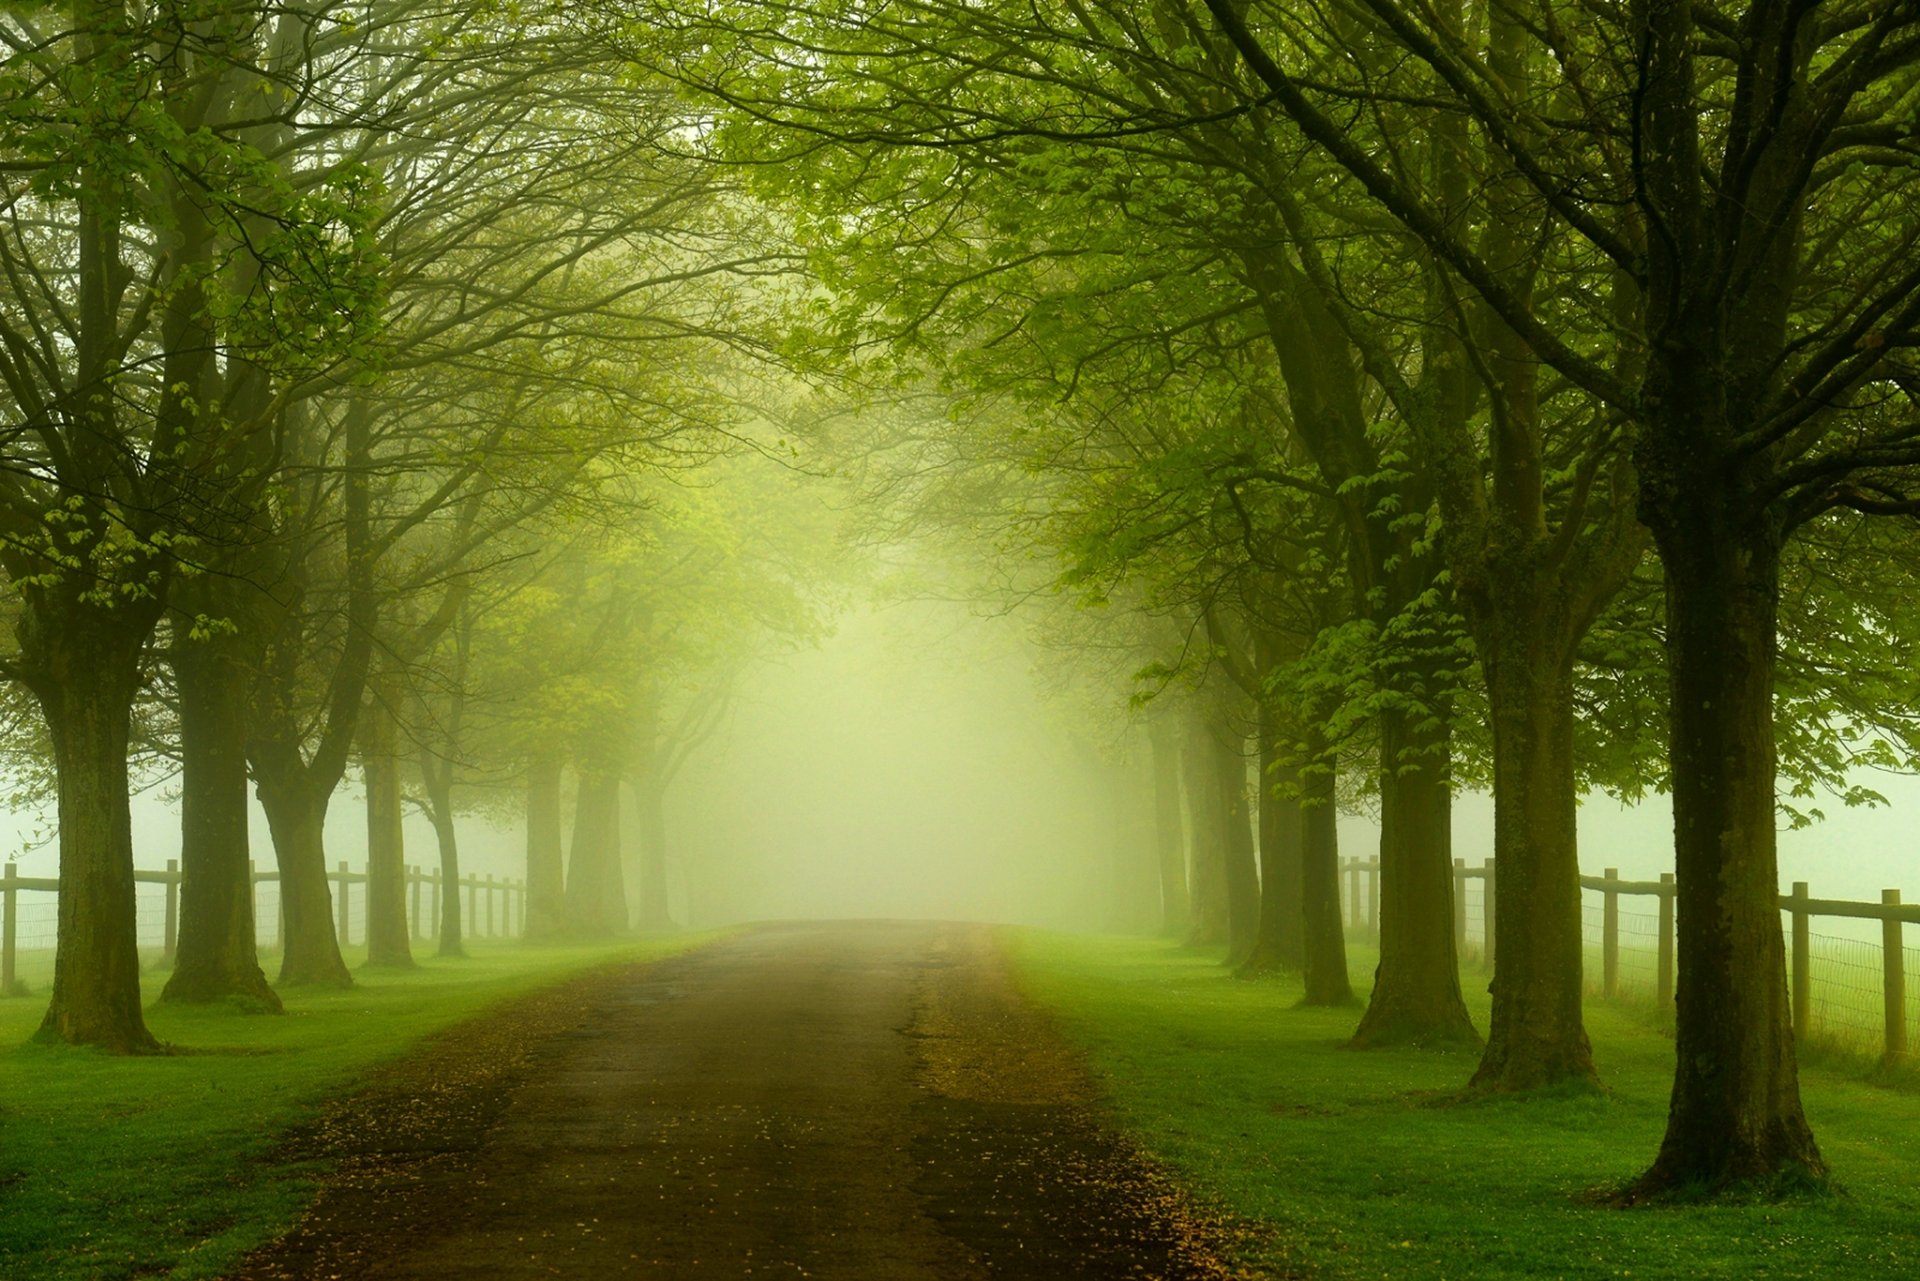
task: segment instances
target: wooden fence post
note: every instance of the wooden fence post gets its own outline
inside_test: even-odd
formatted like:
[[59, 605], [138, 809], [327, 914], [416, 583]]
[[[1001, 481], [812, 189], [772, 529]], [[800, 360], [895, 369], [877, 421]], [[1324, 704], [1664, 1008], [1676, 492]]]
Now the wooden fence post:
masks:
[[1483, 903], [1483, 966], [1491, 972], [1495, 965], [1496, 914], [1497, 908], [1496, 864], [1493, 858], [1484, 860]]
[[1660, 877], [1659, 914], [1657, 953], [1656, 1004], [1663, 1018], [1671, 1016], [1674, 997], [1674, 942], [1675, 878], [1673, 873], [1662, 873]]
[[410, 904], [410, 911], [412, 922], [412, 935], [416, 940], [423, 938], [421, 911], [421, 887], [422, 873], [420, 867], [414, 866], [408, 869]]
[[14, 883], [17, 877], [16, 865], [9, 860], [4, 869], [3, 892], [0, 892], [0, 996], [12, 996], [19, 993], [16, 971], [16, 952], [17, 890]]
[[1619, 933], [1618, 924], [1618, 894], [1614, 884], [1618, 879], [1618, 868], [1604, 868], [1602, 945], [1603, 995], [1606, 1000], [1616, 999], [1618, 991]]
[[337, 928], [339, 946], [346, 947], [349, 943], [350, 921], [349, 909], [348, 864], [344, 859], [338, 862], [338, 877]]
[[1465, 860], [1457, 858], [1453, 860], [1453, 908], [1454, 942], [1457, 958], [1464, 956], [1466, 941], [1466, 912], [1465, 895], [1466, 891]]
[[[1890, 1063], [1906, 1055], [1905, 989], [1903, 927], [1897, 915], [1889, 912], [1883, 919], [1883, 979], [1885, 1012], [1884, 1059]], [[1881, 898], [1883, 906], [1898, 908], [1901, 898], [1899, 889], [1884, 889]]]
[[1362, 908], [1360, 898], [1360, 866], [1359, 859], [1348, 862], [1348, 908], [1349, 926], [1356, 934], [1360, 931], [1362, 923]]
[[166, 965], [171, 965], [175, 957], [177, 937], [179, 893], [179, 860], [167, 859], [166, 870], [169, 875], [164, 885], [165, 901], [163, 928], [163, 960]]
[[495, 924], [495, 878], [494, 874], [488, 874], [486, 889], [486, 937], [496, 937]]
[[1366, 860], [1367, 912], [1367, 931], [1369, 936], [1377, 942], [1379, 935], [1380, 881], [1380, 865], [1378, 857]]
[[462, 882], [467, 890], [466, 914], [463, 933], [477, 933], [478, 920], [477, 907], [477, 894], [478, 878], [469, 874]]
[[436, 937], [439, 932], [442, 913], [441, 903], [443, 872], [438, 867], [431, 872], [429, 916], [433, 933]]
[[1810, 977], [1810, 929], [1807, 902], [1809, 897], [1808, 882], [1793, 882], [1791, 921], [1792, 1026], [1797, 1036], [1804, 1039], [1809, 1035], [1811, 1002]]

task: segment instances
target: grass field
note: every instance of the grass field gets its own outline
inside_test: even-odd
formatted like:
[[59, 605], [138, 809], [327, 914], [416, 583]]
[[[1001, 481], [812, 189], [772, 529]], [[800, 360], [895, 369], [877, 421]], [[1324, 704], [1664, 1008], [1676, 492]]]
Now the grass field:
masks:
[[[1237, 981], [1207, 956], [1159, 941], [1022, 932], [1014, 939], [1024, 983], [1088, 1051], [1107, 1088], [1117, 1121], [1204, 1198], [1252, 1223], [1247, 1259], [1278, 1274], [1337, 1278], [1730, 1277], [1886, 1278], [1920, 1276], [1920, 1093], [1868, 1083], [1858, 1071], [1812, 1066], [1803, 1075], [1804, 1102], [1840, 1189], [1831, 1195], [1784, 1202], [1622, 1211], [1595, 1205], [1585, 1195], [1626, 1181], [1649, 1163], [1663, 1131], [1674, 1048], [1641, 1010], [1589, 1005], [1589, 1027], [1607, 1095], [1458, 1102], [1474, 1056], [1423, 1051], [1355, 1052], [1342, 1047], [1359, 1010], [1298, 1010], [1299, 984], [1288, 979]], [[1469, 1003], [1483, 1031], [1487, 1013], [1484, 976], [1469, 976]], [[1356, 948], [1352, 974], [1364, 984], [1374, 959]]]
[[434, 1031], [573, 973], [618, 961], [663, 955], [697, 945], [706, 935], [584, 947], [532, 947], [506, 942], [479, 942], [466, 961], [425, 960], [415, 971], [362, 973], [350, 992], [289, 992], [286, 1017], [250, 1015], [227, 1009], [152, 1008], [148, 1024], [162, 1040], [193, 1052], [171, 1057], [132, 1059], [25, 1043], [45, 1011], [44, 995], [0, 1001], [0, 1277], [9, 1280], [215, 1277], [239, 1255], [290, 1222], [312, 1195], [315, 1169], [268, 1169], [260, 1160], [289, 1128], [311, 1117], [325, 1098]]

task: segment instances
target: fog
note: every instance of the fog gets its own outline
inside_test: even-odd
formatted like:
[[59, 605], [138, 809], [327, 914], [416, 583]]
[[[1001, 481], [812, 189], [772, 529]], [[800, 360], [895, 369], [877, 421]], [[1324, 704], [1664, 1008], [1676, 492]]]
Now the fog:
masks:
[[[938, 917], [1104, 929], [1139, 924], [1115, 913], [1116, 860], [1143, 863], [1153, 814], [1143, 743], [1117, 709], [1100, 721], [1050, 695], [1018, 616], [980, 618], [960, 603], [918, 600], [852, 605], [818, 645], [763, 658], [748, 669], [716, 734], [697, 750], [669, 792], [667, 818], [671, 907], [675, 921], [692, 926], [770, 918]], [[1920, 898], [1920, 779], [1877, 773], [1864, 779], [1891, 803], [1850, 809], [1828, 797], [1824, 821], [1779, 835], [1780, 885], [1806, 880], [1817, 897], [1876, 900], [1887, 886]], [[1661, 795], [1630, 805], [1594, 793], [1579, 809], [1580, 865], [1592, 875], [1611, 865], [1631, 880], [1672, 870], [1670, 807]], [[157, 869], [179, 856], [179, 798], [170, 783], [152, 780], [132, 798], [136, 866]], [[463, 871], [517, 880], [525, 874], [525, 836], [520, 825], [468, 814], [460, 820]], [[24, 804], [0, 818], [0, 835], [23, 876], [57, 876], [51, 808]], [[329, 862], [365, 865], [365, 800], [351, 775], [331, 806], [326, 830]], [[1492, 797], [1468, 791], [1455, 799], [1454, 854], [1476, 864], [1492, 853]], [[1369, 857], [1377, 848], [1378, 826], [1368, 813], [1346, 813], [1339, 822], [1343, 857]], [[409, 862], [430, 867], [437, 858], [431, 826], [410, 806], [405, 827]], [[272, 840], [256, 802], [252, 834], [255, 861], [272, 866]], [[637, 835], [631, 821], [624, 836], [630, 868]]]
[[724, 729], [675, 784], [669, 807], [669, 845], [679, 852], [678, 905], [694, 922], [781, 917], [916, 916], [1087, 926], [1105, 923], [1115, 848], [1116, 794], [1113, 726], [1074, 726], [1042, 694], [1013, 621], [976, 619], [958, 604], [915, 601], [852, 610], [822, 646], [762, 665], [744, 682]]

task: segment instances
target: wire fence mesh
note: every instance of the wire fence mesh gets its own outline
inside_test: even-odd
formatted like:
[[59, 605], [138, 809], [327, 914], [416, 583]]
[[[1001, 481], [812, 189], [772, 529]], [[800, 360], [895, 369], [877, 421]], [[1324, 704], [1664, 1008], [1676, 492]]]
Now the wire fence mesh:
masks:
[[1881, 1048], [1885, 1034], [1884, 971], [1881, 944], [1820, 934], [1809, 934], [1810, 980], [1808, 990], [1809, 1020], [1803, 1039], [1873, 1053]]

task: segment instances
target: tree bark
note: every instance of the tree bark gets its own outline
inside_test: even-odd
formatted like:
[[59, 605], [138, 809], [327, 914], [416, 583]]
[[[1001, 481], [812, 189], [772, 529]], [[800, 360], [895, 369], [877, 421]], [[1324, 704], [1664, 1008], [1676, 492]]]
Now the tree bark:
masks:
[[617, 768], [590, 768], [582, 772], [564, 900], [568, 933], [582, 937], [603, 937], [625, 930], [627, 922], [620, 849], [620, 772]]
[[339, 950], [324, 844], [327, 798], [306, 781], [307, 767], [292, 744], [254, 744], [249, 753], [255, 771], [257, 795], [268, 818], [280, 876], [283, 952], [277, 983], [282, 986], [352, 986], [352, 978]]
[[1449, 785], [1446, 779], [1447, 730], [1422, 727], [1406, 712], [1391, 710], [1381, 714], [1380, 961], [1368, 1007], [1351, 1041], [1358, 1049], [1401, 1044], [1479, 1046], [1480, 1040], [1464, 1007], [1453, 931]]
[[435, 830], [440, 880], [443, 891], [440, 897], [440, 918], [437, 924], [436, 955], [445, 958], [465, 958], [462, 897], [460, 893], [461, 866], [455, 821], [451, 798], [452, 787], [451, 768], [430, 759], [424, 762], [423, 774], [428, 801], [428, 814]]
[[1154, 822], [1160, 890], [1160, 932], [1178, 938], [1190, 928], [1190, 904], [1188, 895], [1186, 841], [1183, 828], [1179, 750], [1177, 740], [1166, 716], [1154, 716], [1149, 723], [1154, 789]]
[[[180, 706], [182, 825], [180, 912], [174, 969], [160, 997], [164, 1001], [207, 1002], [236, 996], [278, 1014], [283, 1008], [259, 965], [251, 872], [246, 741], [252, 672], [245, 635], [218, 630], [198, 640], [182, 635], [191, 617], [185, 610], [177, 616], [171, 656]], [[229, 607], [199, 610], [221, 618], [237, 611]]]
[[1186, 940], [1192, 946], [1212, 946], [1228, 942], [1229, 912], [1226, 885], [1226, 813], [1213, 760], [1211, 736], [1198, 716], [1191, 718], [1182, 754], [1187, 783], [1185, 790], [1191, 846], [1191, 884], [1192, 924]]
[[[452, 762], [429, 746], [422, 746], [419, 763], [428, 817], [435, 831], [440, 883], [439, 920], [435, 923], [437, 940], [436, 955], [445, 958], [465, 959], [462, 897], [460, 893], [461, 869], [453, 803], [454, 770]], [[458, 706], [449, 721], [457, 726], [460, 716]], [[460, 665], [463, 680], [465, 666], [464, 658]]]
[[1302, 887], [1304, 864], [1304, 817], [1298, 796], [1291, 789], [1297, 781], [1296, 771], [1280, 768], [1280, 747], [1271, 709], [1261, 708], [1258, 807], [1260, 876], [1258, 925], [1255, 946], [1240, 971], [1243, 976], [1302, 969], [1305, 959], [1304, 922]]
[[1576, 832], [1572, 647], [1550, 626], [1514, 611], [1481, 648], [1492, 720], [1497, 890], [1494, 917], [1496, 969], [1490, 988], [1493, 1002], [1488, 1042], [1471, 1084], [1474, 1089], [1516, 1091], [1570, 1083], [1599, 1084], [1583, 1019], [1583, 942]]
[[548, 939], [565, 932], [564, 870], [561, 805], [562, 760], [558, 754], [549, 752], [535, 756], [528, 766], [526, 936], [531, 939]]
[[1345, 1005], [1354, 1002], [1348, 971], [1339, 888], [1339, 852], [1337, 834], [1336, 780], [1331, 754], [1317, 738], [1310, 740], [1316, 759], [1324, 759], [1327, 764], [1302, 771], [1302, 852], [1301, 887], [1305, 993], [1302, 1004], [1318, 1006]]
[[390, 680], [370, 681], [370, 698], [361, 715], [362, 766], [366, 791], [367, 848], [367, 966], [409, 968], [416, 965], [412, 954], [406, 894], [404, 832], [397, 722], [389, 698], [396, 693]]
[[1735, 503], [1697, 487], [1661, 486], [1672, 501], [1654, 501], [1651, 521], [1665, 568], [1671, 764], [1676, 850], [1676, 1069], [1666, 1132], [1654, 1165], [1632, 1186], [1631, 1196], [1649, 1196], [1685, 1190], [1714, 1191], [1732, 1184], [1795, 1173], [1818, 1179], [1826, 1169], [1800, 1102], [1779, 912], [1775, 834], [1775, 745], [1772, 717], [1778, 599], [1779, 539], [1766, 518], [1743, 515]]
[[1252, 953], [1258, 938], [1262, 891], [1259, 883], [1247, 790], [1247, 763], [1242, 736], [1225, 725], [1216, 725], [1210, 736], [1218, 800], [1225, 827], [1223, 845], [1223, 873], [1228, 921], [1228, 965], [1240, 966]]
[[131, 708], [138, 681], [139, 657], [157, 611], [98, 606], [83, 599], [80, 588], [63, 585], [29, 596], [19, 627], [30, 687], [40, 703], [51, 733], [57, 779], [60, 865], [55, 972], [51, 1001], [36, 1038], [96, 1046], [120, 1054], [159, 1053], [161, 1048], [143, 1021], [127, 764]]

